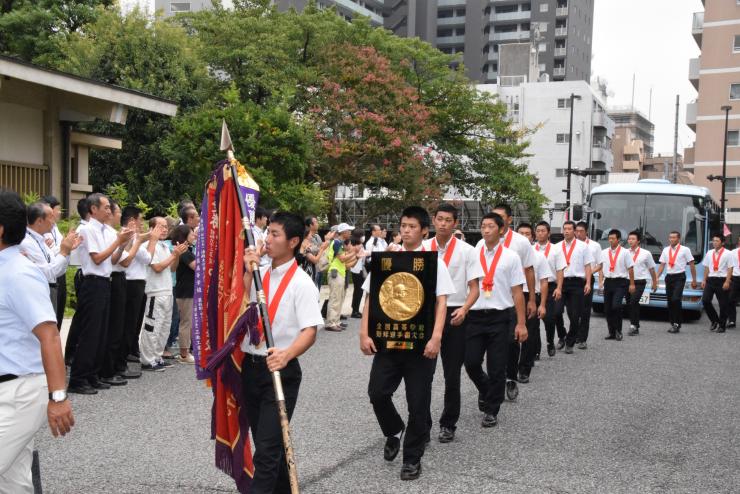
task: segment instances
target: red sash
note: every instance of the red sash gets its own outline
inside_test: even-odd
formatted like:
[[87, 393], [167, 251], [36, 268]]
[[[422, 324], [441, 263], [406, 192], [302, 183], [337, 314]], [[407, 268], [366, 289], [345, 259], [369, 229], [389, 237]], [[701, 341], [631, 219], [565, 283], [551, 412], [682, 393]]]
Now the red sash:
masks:
[[638, 247], [634, 253], [633, 256], [633, 262], [636, 262], [638, 256], [640, 251], [640, 247]]
[[[450, 240], [447, 247], [443, 260], [445, 264], [448, 268], [451, 260], [452, 255], [456, 245], [456, 237], [453, 236]], [[437, 241], [436, 243], [436, 237], [432, 239], [431, 246], [431, 251], [438, 251]]]
[[513, 232], [510, 228], [506, 235], [504, 242], [504, 246], [507, 248], [509, 248], [512, 240], [513, 234]]
[[[545, 249], [544, 255], [547, 259], [549, 257], [549, 253], [551, 245], [551, 244], [549, 241]], [[541, 244], [537, 243], [535, 248], [539, 253], [540, 249], [540, 245]]]
[[[269, 294], [269, 289], [271, 273], [271, 270], [268, 270], [263, 279], [263, 289], [265, 296], [265, 300], [268, 307], [268, 315], [271, 325], [274, 320], [278, 307], [288, 285], [297, 270], [298, 266], [297, 262], [294, 259], [292, 264], [281, 281], [275, 294], [275, 298], [270, 303]], [[260, 319], [259, 324], [260, 331], [263, 332], [263, 327], [262, 322]]]
[[483, 244], [480, 251], [480, 260], [484, 274], [484, 278], [482, 284], [485, 296], [490, 297], [493, 289], [495, 272], [503, 249], [498, 245], [489, 269], [487, 265], [485, 255], [486, 246]]
[[672, 255], [672, 250], [669, 246], [668, 259], [668, 263], [670, 268], [673, 268], [678, 255], [678, 253], [680, 250], [681, 245], [679, 244], [678, 243], [675, 251]]
[[618, 246], [614, 255], [613, 257], [612, 255], [612, 251], [610, 248], [608, 252], [610, 266], [609, 269], [610, 272], [614, 272], [616, 263], [619, 257], [619, 255], [621, 251], [621, 246]]
[[566, 251], [566, 243], [564, 239], [562, 243], [562, 248], [563, 252], [566, 262], [567, 266], [570, 266], [570, 260], [574, 250], [577, 240], [575, 239], [574, 238], [570, 247], [569, 251]]
[[719, 263], [722, 255], [724, 251], [724, 247], [722, 247], [719, 252], [715, 251], [714, 250], [712, 254], [713, 270], [715, 272], [717, 272], [719, 267]]

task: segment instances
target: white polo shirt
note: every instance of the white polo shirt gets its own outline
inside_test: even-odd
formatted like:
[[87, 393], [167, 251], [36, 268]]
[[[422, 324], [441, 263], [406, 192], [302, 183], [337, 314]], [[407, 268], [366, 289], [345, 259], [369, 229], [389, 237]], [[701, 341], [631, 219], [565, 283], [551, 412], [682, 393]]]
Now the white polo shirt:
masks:
[[655, 265], [652, 254], [647, 250], [639, 247], [634, 250], [629, 249], [629, 254], [633, 260], [634, 278], [636, 280], [648, 280], [652, 278], [651, 272], [650, 271], [655, 269]]
[[[713, 249], [709, 250], [705, 255], [703, 262], [704, 267], [708, 270], [708, 277], [713, 278], [726, 278], [729, 269], [733, 267], [733, 261], [731, 252], [724, 248], [723, 248], [718, 252]], [[714, 259], [717, 258], [717, 271], [714, 270]]]
[[597, 268], [600, 263], [602, 248], [598, 242], [591, 239], [587, 238], [584, 242], [589, 249], [591, 253], [591, 255], [594, 260], [592, 264], [592, 269]]
[[[572, 243], [568, 243], [564, 240], [554, 246], [559, 252], [566, 264], [564, 271], [564, 277], [574, 277], [585, 278], [585, 267], [590, 264], [592, 265], [596, 262], [593, 258], [591, 251], [584, 242], [574, 238], [575, 246], [572, 248]], [[567, 257], [570, 252], [570, 258]]]
[[493, 289], [490, 297], [485, 297], [483, 286], [484, 277], [480, 279], [479, 284], [481, 294], [471, 309], [471, 311], [489, 309], [504, 310], [514, 306], [514, 301], [512, 295], [512, 287], [527, 284], [519, 256], [511, 249], [507, 249], [500, 243], [496, 248], [489, 250], [484, 243], [475, 249], [475, 255], [480, 264], [480, 254], [483, 250], [486, 263], [486, 269], [490, 269], [492, 262], [497, 250], [503, 248], [493, 278]]
[[[548, 261], [542, 253], [533, 250], [535, 283], [535, 293], [541, 293], [540, 284], [541, 280], [546, 280], [549, 282], [551, 278], [554, 279]], [[528, 288], [525, 282], [523, 289], [524, 293], [528, 293]]]
[[79, 247], [81, 267], [83, 275], [93, 275], [105, 277], [110, 277], [112, 270], [111, 255], [99, 264], [94, 263], [90, 255], [92, 253], [99, 253], [105, 251], [116, 240], [116, 236], [107, 225], [104, 225], [93, 218], [85, 225], [83, 233], [83, 240]]
[[11, 374], [21, 376], [44, 373], [41, 356], [40, 342], [32, 332], [39, 324], [46, 322], [56, 323], [56, 316], [49, 297], [49, 288], [47, 280], [38, 268], [22, 254], [19, 246], [11, 246], [0, 251], [0, 375]]
[[147, 268], [152, 261], [152, 257], [147, 250], [148, 241], [138, 247], [140, 248], [134, 253], [133, 252], [134, 257], [126, 270], [126, 277], [127, 281], [146, 280], [147, 274]]
[[[678, 249], [673, 249], [670, 245], [663, 250], [659, 260], [660, 263], [666, 265], [666, 274], [684, 274], [688, 263], [694, 262], [694, 259], [689, 248], [679, 244]], [[669, 263], [671, 254], [675, 255], [675, 265], [671, 267]]]
[[45, 234], [43, 239], [50, 239], [55, 243], [51, 248], [52, 252], [55, 254], [59, 253], [61, 243], [63, 239], [63, 236], [58, 228], [57, 224], [55, 223], [52, 228], [51, 232]]
[[547, 260], [550, 272], [550, 276], [548, 278], [548, 282], [555, 282], [556, 280], [557, 272], [563, 270], [567, 266], [562, 255], [562, 251], [558, 250], [554, 244], [548, 242], [544, 245], [540, 245], [539, 243], [535, 243], [532, 248], [537, 253], [541, 253]]
[[157, 274], [151, 266], [151, 264], [161, 263], [170, 257], [171, 253], [167, 245], [164, 241], [158, 241], [150, 264], [147, 269], [145, 292], [147, 296], [153, 296], [172, 295], [173, 284], [172, 279], [172, 273], [169, 266]]
[[[126, 272], [127, 268], [121, 265], [120, 262], [124, 260], [128, 257], [128, 253], [125, 249], [121, 255], [117, 263], [112, 265], [112, 272]], [[116, 237], [118, 232], [110, 225], [106, 225], [110, 231], [107, 233], [112, 233]]]
[[57, 279], [65, 273], [69, 261], [68, 257], [60, 254], [54, 254], [52, 250], [44, 243], [44, 237], [27, 227], [26, 235], [20, 245], [21, 252], [35, 265], [39, 268], [46, 279], [48, 283], [57, 283]]
[[[519, 257], [523, 268], [527, 268], [533, 266], [534, 262], [532, 251], [532, 246], [527, 238], [509, 228], [505, 234], [501, 235], [499, 243], [514, 251]], [[476, 248], [481, 247], [485, 242], [483, 238], [477, 243]]]
[[[456, 289], [449, 272], [443, 261], [438, 256], [436, 283], [436, 296], [447, 296], [448, 300], [450, 295], [456, 294]], [[371, 276], [369, 273], [361, 287], [364, 292], [369, 294], [371, 285]], [[427, 250], [423, 242], [415, 251], [425, 251]], [[404, 247], [399, 245], [399, 251], [405, 251]]]
[[452, 236], [446, 245], [441, 245], [436, 238], [431, 239], [424, 242], [425, 249], [432, 250], [436, 247], [440, 259], [443, 263], [449, 249], [453, 249], [448, 264], [445, 264], [455, 289], [455, 293], [448, 296], [447, 303], [447, 307], [461, 307], [466, 301], [468, 294], [468, 282], [483, 277], [483, 272], [479, 262], [475, 257], [475, 248], [463, 241]]
[[[634, 264], [629, 249], [619, 246], [614, 250], [610, 247], [600, 251], [600, 263], [602, 266], [602, 271], [605, 278], [610, 279], [622, 278], [627, 279], [629, 278], [629, 268], [633, 268]], [[615, 262], [614, 265], [614, 271], [611, 271], [610, 255]]]
[[[319, 297], [318, 289], [309, 275], [299, 267], [286, 287], [278, 306], [271, 326], [274, 340], [275, 347], [283, 349], [290, 347], [302, 330], [311, 327], [316, 327], [323, 324], [323, 319], [318, 301]], [[285, 275], [293, 264], [294, 260], [293, 259], [274, 269], [270, 266], [259, 268], [263, 279], [266, 273], [270, 271], [268, 302], [273, 300]], [[241, 344], [241, 349], [246, 353], [263, 356], [267, 356], [267, 346], [264, 341], [257, 346], [251, 344], [247, 334]], [[256, 300], [256, 293], [253, 286], [251, 292], [251, 300]]]
[[[81, 249], [77, 248], [70, 253], [69, 261], [69, 265], [74, 266], [81, 267], [81, 259], [80, 255]], [[83, 236], [83, 241], [84, 239], [83, 231], [84, 233], [84, 227], [88, 224], [87, 220], [82, 219], [79, 224], [76, 230], [79, 235]]]
[[733, 277], [736, 276], [740, 276], [740, 248], [736, 248], [730, 252], [732, 258], [733, 264]]

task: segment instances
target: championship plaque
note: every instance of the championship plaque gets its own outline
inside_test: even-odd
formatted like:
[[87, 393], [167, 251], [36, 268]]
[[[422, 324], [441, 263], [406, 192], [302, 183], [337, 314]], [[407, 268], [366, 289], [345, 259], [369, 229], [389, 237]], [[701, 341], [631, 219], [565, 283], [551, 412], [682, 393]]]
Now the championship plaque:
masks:
[[416, 252], [376, 252], [372, 254], [371, 269], [369, 335], [373, 340], [378, 351], [398, 350], [423, 352], [426, 344], [433, 333], [436, 297], [436, 285], [438, 254], [434, 252]]

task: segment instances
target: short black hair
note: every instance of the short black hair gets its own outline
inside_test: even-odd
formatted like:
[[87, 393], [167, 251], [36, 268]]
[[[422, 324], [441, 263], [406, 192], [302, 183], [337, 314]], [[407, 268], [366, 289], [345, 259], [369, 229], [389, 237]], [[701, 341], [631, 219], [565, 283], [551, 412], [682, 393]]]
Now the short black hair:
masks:
[[719, 232], [714, 232], [716, 233], [713, 233], [711, 238], [714, 239], [715, 237], [720, 239], [721, 242], [724, 242], [725, 238], [723, 234]]
[[608, 231], [608, 236], [615, 235], [619, 241], [621, 238], [621, 231], [618, 229], [612, 229]]
[[306, 227], [303, 218], [297, 214], [281, 211], [273, 214], [270, 219], [270, 223], [281, 225], [288, 241], [297, 237], [299, 241], [294, 250], [294, 256], [299, 253], [301, 244], [305, 236]]
[[551, 231], [551, 227], [549, 223], [548, 222], [543, 220], [543, 221], [538, 222], [535, 227], [535, 229], [540, 226], [544, 226], [547, 230], [549, 232]]
[[573, 226], [573, 227], [575, 231], [576, 223], [574, 221], [568, 220], [563, 223], [563, 227], [567, 226], [565, 225], [569, 225]]
[[27, 206], [26, 210], [27, 220], [27, 224], [30, 225], [34, 224], [38, 219], [45, 219], [46, 215], [45, 207], [49, 205], [41, 201], [35, 202]]
[[119, 204], [114, 200], [115, 199], [109, 198], [109, 203], [111, 210], [112, 214], [117, 208], [120, 209], [120, 208]]
[[60, 206], [60, 202], [55, 196], [51, 195], [49, 195], [41, 197], [41, 202], [42, 202], [49, 205], [52, 209], [55, 207]]
[[5, 246], [19, 245], [24, 238], [26, 233], [27, 219], [26, 207], [19, 195], [15, 192], [7, 189], [0, 189], [0, 224], [3, 228], [2, 241]]
[[382, 226], [381, 228], [380, 224], [374, 223], [375, 224], [371, 224], [370, 228], [370, 232], [376, 231], [375, 230], [377, 227], [378, 231], [382, 231]]
[[304, 221], [304, 224], [306, 228], [310, 228], [315, 218], [317, 221], [317, 217], [312, 215], [308, 216], [307, 216]]
[[138, 207], [134, 206], [127, 206], [122, 209], [121, 224], [125, 226], [131, 219], [137, 219], [141, 215], [142, 211]]
[[673, 234], [677, 235], [680, 239], [681, 237], [681, 236], [680, 232], [674, 230], [669, 233], [669, 236]]
[[264, 217], [269, 217], [269, 215], [266, 209], [258, 205], [255, 209], [255, 219], [256, 219]]
[[504, 221], [502, 216], [497, 213], [493, 212], [489, 212], [484, 215], [481, 221], [481, 224], [483, 220], [490, 219], [494, 221], [497, 225], [499, 229], [503, 228], [504, 224]]
[[517, 232], [522, 228], [528, 228], [533, 234], [534, 232], [534, 230], [531, 224], [526, 222], [522, 222], [516, 227]]
[[582, 228], [587, 231], [588, 229], [588, 224], [584, 221], [578, 221], [580, 222], [576, 223], [575, 228]]
[[433, 216], [436, 216], [440, 212], [444, 212], [452, 214], [454, 220], [456, 221], [458, 218], [458, 209], [450, 203], [440, 203], [435, 210]]
[[493, 208], [494, 212], [496, 210], [502, 210], [506, 213], [507, 217], [511, 217], [513, 213], [511, 207], [507, 204], [503, 203], [499, 203]]
[[638, 230], [634, 230], [630, 232], [629, 231], [628, 237], [630, 236], [634, 236], [637, 238], [638, 242], [641, 241], [641, 235], [639, 231]]
[[419, 222], [421, 229], [429, 228], [430, 224], [430, 218], [428, 212], [423, 208], [419, 206], [409, 206], [402, 211], [401, 218], [411, 218], [415, 219]]
[[170, 236], [172, 243], [175, 245], [185, 242], [192, 231], [191, 227], [185, 224], [177, 226], [172, 232]]
[[91, 194], [86, 198], [89, 205], [89, 211], [91, 212], [93, 206], [99, 208], [101, 205], [101, 200], [104, 198], [108, 199], [107, 198], [104, 194], [100, 193], [95, 193]]
[[183, 223], [187, 223], [187, 222], [193, 215], [193, 213], [197, 214], [197, 209], [193, 206], [186, 206], [180, 210], [180, 218]]
[[88, 200], [86, 197], [78, 200], [77, 205], [77, 212], [81, 219], [84, 219], [88, 217], [90, 213], [90, 205]]

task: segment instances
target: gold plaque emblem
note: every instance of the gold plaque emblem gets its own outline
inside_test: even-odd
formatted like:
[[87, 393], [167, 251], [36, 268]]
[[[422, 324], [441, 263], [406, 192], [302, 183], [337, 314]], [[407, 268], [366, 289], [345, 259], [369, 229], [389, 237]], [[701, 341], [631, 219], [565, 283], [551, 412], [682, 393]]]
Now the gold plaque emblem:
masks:
[[424, 303], [424, 290], [422, 285], [417, 277], [409, 273], [400, 272], [390, 275], [382, 284], [380, 290], [379, 299], [380, 305], [383, 311], [387, 316], [396, 321], [405, 321], [414, 317], [420, 310]]

